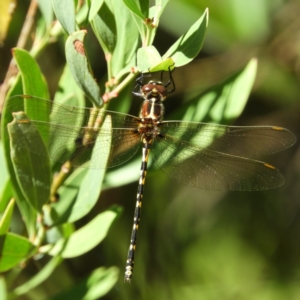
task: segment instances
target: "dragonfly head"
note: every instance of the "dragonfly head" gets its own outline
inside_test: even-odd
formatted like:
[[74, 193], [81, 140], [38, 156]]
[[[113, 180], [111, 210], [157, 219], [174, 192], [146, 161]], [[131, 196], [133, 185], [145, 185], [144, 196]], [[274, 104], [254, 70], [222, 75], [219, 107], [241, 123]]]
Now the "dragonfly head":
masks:
[[146, 100], [151, 100], [162, 101], [166, 99], [168, 94], [168, 92], [166, 88], [161, 81], [150, 81], [148, 84], [144, 85], [141, 89], [141, 93], [142, 97]]

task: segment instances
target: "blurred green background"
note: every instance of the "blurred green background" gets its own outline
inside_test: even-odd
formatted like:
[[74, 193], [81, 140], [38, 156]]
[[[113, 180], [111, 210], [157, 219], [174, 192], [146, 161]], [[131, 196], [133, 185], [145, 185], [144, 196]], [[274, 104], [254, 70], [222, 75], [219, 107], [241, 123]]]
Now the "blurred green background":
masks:
[[[286, 185], [275, 190], [259, 192], [223, 192], [205, 191], [177, 185], [159, 171], [149, 171], [146, 182], [141, 223], [139, 234], [133, 279], [130, 285], [123, 283], [123, 274], [132, 224], [139, 170], [136, 170], [136, 182], [117, 188], [103, 191], [97, 205], [91, 214], [84, 219], [83, 223], [111, 205], [118, 204], [124, 206], [124, 213], [113, 225], [105, 241], [89, 253], [76, 259], [69, 260], [61, 267], [66, 269], [70, 278], [61, 278], [59, 270], [27, 299], [47, 299], [42, 291], [59, 290], [60, 280], [76, 281], [100, 266], [119, 266], [121, 275], [118, 283], [104, 299], [271, 299], [300, 299], [300, 162], [299, 143], [291, 148], [266, 159], [280, 169], [286, 178]], [[275, 125], [288, 128], [299, 137], [300, 87], [300, 2], [296, 0], [254, 0], [250, 1], [234, 0], [195, 0], [181, 1], [171, 0], [163, 14], [154, 45], [163, 54], [176, 39], [187, 30], [208, 6], [209, 10], [209, 22], [206, 39], [199, 57], [188, 65], [176, 70], [174, 74], [177, 90], [167, 101], [165, 118], [195, 93], [219, 83], [241, 68], [253, 57], [258, 57], [258, 73], [254, 87], [244, 112], [234, 125]], [[64, 64], [64, 40], [47, 47], [38, 60], [52, 90], [53, 95]], [[5, 44], [0, 48], [0, 80], [2, 81], [10, 59], [10, 48], [14, 46], [30, 1], [19, 1], [15, 14], [19, 14], [10, 28]], [[93, 37], [89, 37], [88, 50], [95, 76], [101, 81], [105, 75], [105, 61], [100, 48]], [[137, 113], [140, 104], [134, 99], [132, 111]]]

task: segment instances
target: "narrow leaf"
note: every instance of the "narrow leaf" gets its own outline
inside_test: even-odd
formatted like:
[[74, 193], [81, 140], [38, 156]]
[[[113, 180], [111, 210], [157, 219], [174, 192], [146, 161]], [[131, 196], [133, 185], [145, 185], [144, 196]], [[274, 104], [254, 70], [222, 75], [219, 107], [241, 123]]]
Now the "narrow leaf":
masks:
[[98, 215], [94, 219], [84, 226], [78, 230], [73, 233], [69, 239], [62, 239], [58, 241], [55, 245], [49, 252], [49, 254], [54, 256], [58, 254], [65, 258], [69, 258], [78, 256], [83, 254], [87, 252], [93, 248], [97, 245], [106, 237], [108, 230], [115, 219], [120, 212], [120, 208], [115, 209], [107, 211]]
[[[22, 81], [23, 85], [23, 93], [27, 95], [33, 95], [38, 97], [47, 98], [49, 97], [48, 87], [39, 67], [37, 63], [31, 55], [26, 51], [22, 49], [15, 48], [13, 50], [13, 54], [16, 61], [21, 74]], [[30, 105], [30, 101], [28, 102], [26, 98], [11, 97], [8, 101], [10, 103], [6, 106], [10, 108], [10, 112], [15, 112], [14, 108], [23, 105], [24, 109], [20, 109], [25, 112], [30, 119], [44, 121], [46, 122], [49, 121], [49, 113], [44, 114], [41, 112], [47, 112], [47, 108], [50, 112], [50, 108], [47, 103], [41, 103], [37, 106]], [[43, 133], [42, 137], [46, 145], [48, 141], [48, 136]], [[23, 99], [24, 99], [24, 105], [23, 103]]]
[[174, 68], [175, 63], [174, 62], [171, 58], [168, 58], [161, 61], [161, 62], [155, 65], [148, 70], [151, 72], [166, 71], [173, 70]]
[[137, 170], [139, 170], [141, 162], [140, 158], [136, 158], [138, 159], [133, 159], [120, 168], [115, 168], [109, 169], [108, 173], [106, 174], [104, 183], [103, 184], [102, 190], [110, 188], [113, 188], [128, 184], [137, 181], [138, 175]]
[[195, 22], [189, 30], [177, 40], [163, 56], [163, 58], [167, 58], [171, 57], [177, 67], [185, 65], [196, 57], [200, 51], [204, 40], [206, 29], [208, 22], [208, 10], [206, 10], [203, 15], [199, 19], [199, 20]]
[[[68, 178], [63, 186], [58, 190], [59, 194], [63, 201], [59, 201], [51, 205], [51, 209], [52, 221], [56, 223], [67, 222], [73, 222], [79, 219], [88, 213], [93, 208], [99, 197], [105, 172], [104, 168], [98, 170], [92, 169], [83, 169], [79, 168]], [[111, 130], [111, 120], [108, 115], [104, 121], [100, 130], [99, 136], [101, 136], [101, 130], [106, 132]], [[95, 147], [90, 160], [98, 159], [96, 150], [99, 145], [96, 139]], [[109, 151], [107, 154], [101, 157], [101, 159], [105, 165], [109, 156]], [[111, 141], [109, 137], [107, 139], [107, 146], [109, 149]]]
[[149, 17], [152, 18], [152, 17], [154, 18], [154, 22], [158, 22], [155, 20], [158, 20], [163, 12], [165, 8], [169, 1], [170, 0], [156, 0], [155, 3], [155, 5], [153, 10], [152, 12], [150, 8], [150, 12]]
[[105, 268], [99, 268], [93, 271], [91, 275], [87, 278], [76, 285], [70, 290], [50, 299], [53, 300], [63, 300], [67, 299], [78, 300], [94, 300], [98, 299], [108, 293], [117, 281], [119, 273], [118, 268], [112, 267], [107, 269]]
[[105, 2], [104, 2], [97, 14], [94, 17], [91, 24], [94, 32], [105, 54], [108, 55], [109, 53], [112, 54], [116, 45], [117, 37], [116, 21], [113, 13], [110, 9]]
[[239, 72], [234, 76], [233, 75], [229, 80], [225, 82], [228, 84], [228, 95], [226, 103], [226, 108], [224, 111], [224, 119], [229, 120], [234, 119], [240, 116], [245, 107], [255, 80], [257, 67], [257, 59], [254, 58]]
[[0, 279], [0, 299], [5, 300], [7, 300], [7, 290], [5, 281], [3, 276], [1, 276]]
[[116, 21], [116, 25], [118, 36], [115, 48], [113, 54], [111, 62], [111, 73], [113, 77], [118, 77], [122, 69], [127, 68], [127, 72], [129, 72], [131, 67], [136, 65], [136, 51], [140, 40], [139, 37], [139, 32], [135, 22], [133, 22], [132, 18], [132, 14], [125, 5], [122, 0], [115, 0], [110, 2], [111, 4], [110, 8], [114, 13], [114, 17]]
[[124, 4], [136, 15], [143, 20], [147, 18], [148, 16], [149, 15], [144, 15], [139, 6], [138, 6], [136, 1], [134, 0], [123, 0]]
[[58, 88], [53, 101], [57, 103], [68, 105], [79, 106], [84, 106], [85, 103], [84, 96], [81, 90], [76, 83], [72, 75], [68, 66], [65, 66], [64, 70], [58, 84]]
[[96, 1], [92, 1], [91, 4], [89, 12], [89, 14], [88, 18], [90, 22], [92, 21], [95, 16], [96, 15], [103, 4], [104, 0], [100, 0]]
[[154, 46], [149, 46], [147, 47], [143, 47], [138, 49], [137, 56], [137, 66], [139, 71], [142, 72], [149, 72], [149, 69], [154, 66], [159, 64], [162, 62], [162, 58], [157, 50]]
[[[74, 80], [70, 73], [70, 69], [66, 66], [62, 76], [61, 76], [58, 87], [58, 90], [55, 95], [54, 103], [56, 103], [75, 106], [79, 107], [83, 107], [85, 103], [84, 96], [82, 92]], [[51, 131], [50, 138], [49, 146], [48, 150], [51, 158], [51, 152], [54, 148], [57, 154], [59, 148], [63, 154], [65, 151], [69, 151], [71, 153], [75, 148], [70, 149], [68, 147], [66, 150], [66, 145], [74, 144], [74, 148], [75, 146], [74, 142], [68, 143], [68, 138], [66, 137], [63, 139], [58, 129], [54, 131]], [[68, 125], [73, 126], [77, 126], [79, 127], [83, 125], [83, 118], [84, 118], [82, 114], [76, 114], [72, 119]], [[61, 121], [61, 116], [57, 110], [52, 112], [50, 116], [50, 121], [56, 124], [60, 124], [62, 120]]]
[[39, 7], [44, 19], [45, 19], [47, 26], [47, 28], [50, 28], [52, 24], [53, 20], [53, 11], [51, 1], [47, 0], [37, 0]]
[[0, 177], [0, 196], [4, 186], [4, 185], [7, 181], [9, 177], [9, 176], [5, 160], [5, 155], [3, 147], [2, 141], [0, 141], [0, 170], [1, 168]]
[[198, 122], [210, 122], [227, 124], [230, 123], [241, 114], [245, 106], [255, 79], [257, 63], [256, 59], [252, 59], [245, 68], [230, 77], [222, 83], [211, 88], [207, 91], [191, 100], [180, 108], [177, 112], [171, 114], [170, 119], [180, 119]]
[[2, 189], [0, 192], [0, 213], [4, 211], [10, 200], [13, 197], [13, 193], [11, 179], [4, 180]]
[[[9, 203], [4, 213], [1, 218], [0, 223], [0, 236], [1, 236], [5, 235], [8, 231], [10, 227], [11, 223], [11, 219], [13, 212], [15, 201], [13, 198]], [[0, 249], [3, 249], [2, 245], [0, 243]]]
[[17, 48], [13, 48], [12, 52], [15, 60], [17, 64], [19, 70], [21, 74], [23, 86], [23, 93], [29, 95], [33, 95], [39, 97], [45, 98], [49, 98], [49, 94], [47, 85], [45, 80], [37, 63], [31, 55], [25, 50]]
[[[12, 116], [11, 112], [7, 107], [9, 103], [11, 98], [7, 98], [2, 112], [1, 125], [1, 137], [4, 149], [4, 152], [6, 163], [10, 177], [10, 181], [13, 194], [21, 213], [29, 235], [31, 237], [35, 237], [36, 225], [36, 213], [25, 200], [21, 190], [18, 184], [13, 165], [11, 161], [10, 152], [10, 142], [7, 128], [7, 124], [12, 121]], [[7, 96], [8, 97], [18, 94], [22, 94], [22, 86], [20, 73], [16, 79], [15, 84], [11, 88]], [[6, 197], [7, 201], [12, 197], [12, 193], [8, 191], [8, 193]], [[19, 107], [21, 110], [24, 109], [23, 102], [21, 102]]]
[[62, 258], [59, 256], [55, 256], [34, 276], [29, 280], [25, 283], [18, 287], [13, 291], [13, 295], [15, 296], [19, 296], [29, 292], [29, 291], [38, 286], [43, 282], [49, 278], [49, 277], [62, 261]]
[[[17, 113], [14, 113], [14, 121], [8, 125], [8, 129], [11, 141], [11, 155], [18, 181], [25, 197], [28, 203], [38, 211], [41, 211], [43, 205], [49, 200], [50, 194], [50, 184], [51, 180], [50, 169], [50, 164], [47, 153], [47, 151], [42, 139], [33, 123], [30, 122], [25, 114], [21, 112]], [[44, 155], [37, 155], [31, 150], [38, 147], [40, 153]]]
[[2, 254], [0, 262], [0, 272], [4, 272], [9, 270], [14, 267], [29, 256], [29, 255], [33, 255], [34, 245], [27, 239], [18, 235], [16, 235], [12, 233], [7, 233], [6, 235], [2, 236], [0, 236], [0, 238], [4, 240], [4, 246], [2, 250]]
[[93, 77], [89, 65], [88, 59], [85, 52], [83, 43], [86, 31], [82, 30], [74, 33], [67, 38], [65, 49], [67, 62], [70, 69], [73, 77], [78, 85], [84, 92], [89, 99], [95, 106], [99, 107], [103, 105], [103, 101], [100, 95], [100, 89], [96, 81]]
[[74, 0], [63, 0], [65, 1], [57, 0], [52, 0], [53, 9], [56, 16], [59, 21], [66, 32], [70, 35], [74, 32], [76, 31], [75, 10]]

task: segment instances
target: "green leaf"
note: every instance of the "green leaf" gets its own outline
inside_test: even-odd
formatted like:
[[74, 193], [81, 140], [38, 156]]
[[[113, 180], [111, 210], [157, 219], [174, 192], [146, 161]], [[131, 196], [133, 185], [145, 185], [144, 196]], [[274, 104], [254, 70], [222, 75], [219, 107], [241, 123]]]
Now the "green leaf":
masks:
[[29, 292], [30, 291], [34, 288], [38, 286], [43, 282], [49, 278], [49, 277], [62, 261], [63, 259], [59, 256], [55, 256], [34, 276], [29, 279], [31, 280], [29, 280], [20, 286], [14, 289], [15, 290], [11, 293], [14, 297], [22, 295]]
[[227, 86], [227, 91], [224, 90], [226, 101], [226, 106], [223, 112], [224, 118], [226, 120], [230, 120], [235, 119], [240, 116], [245, 107], [255, 80], [257, 68], [257, 60], [258, 59], [254, 58], [240, 71], [227, 80], [225, 83]]
[[186, 104], [181, 107], [178, 111], [170, 115], [169, 118], [174, 119], [181, 119], [190, 121], [201, 122], [230, 123], [241, 114], [245, 106], [255, 79], [257, 63], [256, 59], [252, 59], [245, 68], [230, 77], [223, 83], [213, 87], [200, 96], [197, 96]]
[[151, 7], [149, 10], [149, 17], [148, 17], [151, 21], [148, 25], [147, 23], [148, 36], [150, 33], [150, 37], [145, 37], [148, 38], [144, 41], [146, 41], [145, 45], [150, 45], [153, 43], [156, 33], [159, 24], [159, 20], [162, 13], [164, 9], [167, 2], [162, 5], [161, 1], [156, 1], [156, 5]]
[[171, 58], [167, 58], [163, 59], [160, 55], [156, 48], [153, 46], [149, 46], [147, 47], [143, 47], [138, 49], [137, 56], [137, 67], [140, 73], [141, 72], [153, 72], [164, 71], [168, 71], [170, 67], [174, 66], [174, 62]]
[[0, 222], [0, 261], [1, 263], [1, 259], [4, 254], [4, 247], [6, 235], [11, 225], [11, 220], [13, 212], [15, 201], [16, 200], [12, 199], [7, 206], [5, 211], [2, 216]]
[[104, 0], [99, 0], [97, 1], [92, 1], [91, 4], [89, 12], [89, 14], [88, 18], [90, 22], [92, 21], [99, 11], [99, 10], [103, 4], [104, 2]]
[[[239, 117], [243, 110], [246, 104], [252, 88], [255, 79], [257, 66], [257, 59], [252, 59], [245, 68], [235, 74], [231, 76], [223, 83], [215, 87], [213, 93], [219, 97], [213, 100], [214, 106], [209, 108], [209, 114], [211, 118], [214, 122], [221, 123], [230, 123], [238, 117]], [[206, 97], [210, 97], [214, 94], [209, 94], [206, 95]]]
[[[61, 77], [59, 81], [57, 91], [53, 100], [54, 103], [58, 103], [64, 105], [76, 106], [83, 107], [85, 106], [85, 102], [84, 95], [81, 90], [78, 86], [73, 78], [69, 68], [68, 66], [65, 66]], [[52, 112], [50, 116], [50, 120], [52, 121], [56, 119], [56, 115]], [[81, 122], [74, 122], [71, 124], [81, 124]], [[82, 117], [81, 120], [82, 122]]]
[[51, 1], [47, 0], [37, 0], [39, 7], [45, 21], [46, 21], [47, 27], [48, 28], [50, 28], [52, 24], [53, 20], [53, 12], [52, 5]]
[[[67, 178], [63, 185], [59, 188], [58, 193], [61, 200], [50, 204], [49, 206], [45, 207], [44, 214], [45, 212], [45, 224], [51, 226], [67, 222], [72, 223], [76, 218], [76, 214], [80, 218], [86, 214], [86, 209], [82, 215], [79, 208], [78, 210], [78, 205], [73, 212], [73, 208], [76, 204], [77, 200], [82, 200], [77, 197], [82, 183], [89, 169], [82, 168], [78, 168]], [[86, 207], [90, 206], [90, 199], [86, 197], [88, 203], [84, 206]], [[80, 202], [79, 205], [80, 208]]]
[[[149, 17], [152, 18], [152, 17], [154, 18], [154, 22], [158, 23], [158, 20], [163, 12], [165, 8], [169, 1], [170, 0], [156, 0], [155, 2], [155, 6], [150, 8], [150, 12]], [[153, 12], [152, 10], [153, 8]]]
[[[88, 1], [80, 2], [78, 6], [78, 1], [76, 1], [75, 5], [78, 9], [76, 12], [76, 19], [77, 27], [81, 28], [85, 28], [89, 26], [89, 20], [88, 20], [90, 9], [93, 4], [93, 2], [99, 2], [99, 0], [95, 1], [90, 0], [86, 0]], [[102, 0], [100, 0], [101, 3]]]
[[139, 71], [142, 72], [149, 72], [150, 67], [160, 64], [162, 62], [162, 58], [157, 50], [154, 46], [149, 46], [147, 47], [143, 47], [138, 49], [137, 56], [137, 66]]
[[97, 245], [106, 237], [108, 230], [112, 223], [115, 219], [120, 213], [121, 209], [118, 207], [100, 214], [87, 224], [73, 233], [68, 239], [60, 239], [55, 245], [49, 252], [49, 254], [54, 256], [58, 254], [65, 258], [69, 258], [78, 256], [83, 254], [87, 252], [93, 248]]
[[116, 23], [118, 36], [116, 45], [113, 54], [111, 61], [111, 77], [119, 77], [119, 73], [122, 69], [126, 68], [129, 73], [131, 67], [136, 65], [136, 52], [139, 42], [139, 34], [138, 29], [135, 23], [132, 19], [132, 15], [125, 5], [122, 0], [115, 0], [107, 3], [110, 3], [110, 9], [114, 12]]
[[0, 279], [0, 299], [5, 300], [7, 299], [7, 293], [6, 284], [3, 276], [1, 276]]
[[203, 15], [199, 19], [199, 20], [195, 22], [189, 30], [177, 40], [163, 56], [163, 58], [171, 58], [175, 63], [176, 67], [182, 66], [187, 64], [197, 56], [201, 49], [204, 40], [206, 29], [208, 22], [208, 10], [206, 10]]
[[112, 111], [116, 111], [122, 113], [126, 113], [128, 114], [130, 110], [132, 102], [134, 101], [132, 95], [132, 85], [129, 84], [122, 89], [118, 96], [119, 99], [123, 99], [120, 101], [110, 101], [106, 107], [108, 109]]
[[112, 267], [107, 269], [102, 267], [95, 270], [92, 273], [89, 277], [75, 285], [72, 289], [57, 296], [50, 300], [63, 300], [67, 299], [78, 300], [96, 300], [108, 293], [118, 280], [119, 271], [116, 267]]
[[84, 50], [84, 45], [83, 43], [86, 32], [85, 29], [81, 31], [75, 32], [67, 38], [65, 49], [67, 62], [73, 77], [78, 85], [84, 92], [89, 99], [95, 106], [100, 107], [104, 104], [100, 94], [100, 89], [96, 81], [93, 77], [89, 67], [89, 62]]
[[137, 182], [138, 176], [139, 175], [138, 171], [140, 167], [141, 163], [141, 159], [140, 158], [136, 158], [136, 159], [131, 160], [125, 165], [120, 168], [109, 169], [109, 172], [106, 174], [105, 179], [102, 190], [110, 188], [114, 188], [117, 187], [134, 182]]
[[175, 63], [174, 62], [171, 58], [167, 58], [169, 59], [165, 59], [159, 63], [150, 68], [149, 71], [151, 72], [166, 71], [173, 70], [174, 68]]
[[70, 35], [74, 32], [76, 31], [75, 10], [74, 0], [63, 0], [65, 1], [57, 0], [52, 0], [53, 9], [56, 16], [59, 21], [66, 32]]
[[[110, 9], [105, 2], [104, 2], [97, 14], [94, 17], [91, 24], [94, 32], [105, 54], [108, 55], [109, 53], [112, 54], [115, 48], [117, 39], [116, 21], [113, 13]], [[95, 1], [91, 2], [94, 3]]]
[[[73, 222], [79, 219], [88, 213], [94, 206], [98, 199], [101, 189], [102, 183], [105, 173], [105, 169], [103, 168], [99, 170], [79, 168], [68, 178], [63, 186], [58, 191], [60, 196], [63, 200], [51, 205], [52, 210], [51, 214], [53, 222]], [[101, 135], [101, 131], [107, 131], [111, 130], [111, 120], [109, 115], [104, 121], [100, 131], [99, 138]], [[92, 153], [91, 160], [97, 160], [97, 139], [96, 141], [94, 150]], [[106, 156], [102, 156], [101, 159], [105, 164], [109, 157], [109, 152], [107, 152]], [[107, 137], [107, 146], [110, 147], [111, 140]]]
[[[11, 200], [6, 208], [5, 212], [4, 213], [1, 218], [0, 223], [0, 236], [1, 236], [5, 235], [8, 231], [10, 227], [11, 223], [11, 219], [13, 212], [15, 201], [16, 200], [12, 199]], [[0, 244], [0, 249], [3, 249], [3, 245]], [[0, 242], [1, 244], [1, 240]]]
[[9, 176], [6, 164], [5, 159], [4, 151], [2, 141], [0, 141], [0, 170], [1, 168], [0, 177], [0, 196], [1, 194], [1, 193], [4, 188], [5, 184], [9, 177]]
[[84, 106], [85, 102], [83, 93], [74, 80], [68, 66], [65, 66], [61, 77], [58, 84], [57, 92], [55, 93], [54, 102], [57, 103], [68, 105], [79, 106]]
[[[103, 179], [105, 175], [105, 169], [95, 170], [89, 168], [86, 175], [82, 181], [79, 187], [78, 193], [73, 207], [72, 212], [68, 219], [69, 222], [73, 222], [81, 218], [91, 211], [94, 206], [99, 198], [102, 186]], [[100, 157], [106, 162], [108, 157]]]
[[[70, 69], [66, 66], [62, 75], [59, 81], [58, 90], [55, 95], [54, 102], [59, 104], [76, 106], [83, 107], [85, 103], [84, 96], [82, 92], [74, 80], [70, 73]], [[66, 145], [69, 144], [66, 137], [62, 139], [58, 128], [55, 132], [51, 131], [49, 146], [49, 152], [51, 158], [51, 151], [58, 151], [60, 148], [63, 154], [66, 150], [70, 152], [75, 150], [73, 149], [66, 149]], [[83, 120], [84, 118], [82, 114], [77, 114], [72, 118], [72, 122], [68, 125], [77, 126], [82, 126]], [[51, 113], [50, 118], [51, 122], [58, 124], [60, 124], [62, 120], [60, 120], [61, 116], [57, 111]]]
[[[30, 54], [26, 51], [21, 49], [15, 48], [13, 51], [14, 57], [20, 71], [23, 85], [23, 92], [27, 95], [33, 95], [38, 97], [47, 98], [49, 97], [48, 88], [44, 78], [37, 63]], [[49, 103], [46, 102], [40, 103], [36, 106], [30, 104], [30, 99], [25, 98], [21, 98], [13, 97], [8, 100], [7, 107], [11, 113], [17, 111], [16, 107], [21, 108], [24, 99], [24, 109], [20, 109], [25, 112], [30, 119], [48, 122], [50, 109]], [[47, 134], [40, 131], [40, 132], [46, 145], [48, 142], [48, 138]]]
[[3, 182], [3, 186], [1, 191], [0, 194], [0, 212], [3, 212], [8, 204], [13, 195], [12, 185], [11, 183], [11, 179], [7, 179], [7, 180]]
[[44, 144], [48, 145], [49, 137], [49, 132], [45, 130], [43, 125], [45, 122], [49, 122], [50, 111], [51, 101], [35, 101], [35, 97], [24, 95], [17, 95], [8, 99], [6, 103], [6, 113], [12, 114], [15, 112], [21, 111], [26, 113], [30, 120], [41, 121], [36, 123], [36, 127], [43, 140]]
[[[6, 99], [4, 107], [2, 112], [1, 125], [1, 136], [4, 148], [4, 152], [6, 163], [10, 177], [10, 182], [13, 190], [13, 194], [17, 202], [18, 206], [20, 210], [30, 237], [34, 237], [36, 230], [36, 213], [29, 205], [25, 200], [21, 190], [18, 184], [13, 165], [11, 161], [10, 152], [10, 142], [8, 133], [7, 128], [7, 124], [12, 121], [12, 116], [11, 112], [7, 107], [12, 98]], [[19, 73], [14, 84], [8, 92], [7, 97], [17, 94], [22, 94], [22, 90], [21, 77]], [[6, 197], [7, 201], [11, 198], [11, 194], [8, 187], [7, 193]], [[19, 109], [23, 110], [23, 101], [17, 101], [20, 105]]]
[[[148, 16], [148, 14], [146, 14], [145, 16], [140, 7], [137, 3], [137, 1], [133, 0], [123, 0], [124, 4], [137, 16], [144, 21]], [[142, 1], [144, 2], [148, 2], [147, 8], [148, 6], [149, 8], [149, 2], [147, 1]]]
[[7, 233], [6, 235], [2, 236], [0, 236], [0, 238], [4, 240], [4, 246], [2, 250], [2, 256], [0, 262], [0, 272], [4, 272], [9, 270], [14, 267], [29, 256], [29, 255], [33, 255], [34, 245], [27, 239], [18, 235], [16, 235], [12, 233]]
[[25, 50], [17, 48], [13, 48], [12, 52], [15, 60], [19, 70], [21, 74], [23, 86], [23, 93], [29, 95], [33, 95], [39, 97], [45, 98], [49, 98], [49, 94], [47, 85], [45, 80], [37, 63], [31, 55]]
[[80, 168], [73, 173], [65, 182], [63, 186], [59, 189], [58, 193], [63, 201], [59, 201], [51, 205], [52, 211], [51, 210], [52, 219], [56, 222], [62, 223], [63, 222], [74, 222], [79, 219], [86, 215], [94, 206], [98, 200], [102, 185], [102, 183], [105, 173], [105, 169], [97, 170]]
[[[11, 141], [11, 155], [18, 181], [25, 197], [28, 203], [38, 211], [41, 211], [42, 207], [50, 199], [50, 184], [51, 180], [50, 167], [50, 163], [48, 157], [46, 148], [35, 126], [22, 111], [18, 113], [13, 113], [14, 119], [8, 126], [8, 129]], [[37, 155], [31, 150], [37, 146], [41, 155]]]

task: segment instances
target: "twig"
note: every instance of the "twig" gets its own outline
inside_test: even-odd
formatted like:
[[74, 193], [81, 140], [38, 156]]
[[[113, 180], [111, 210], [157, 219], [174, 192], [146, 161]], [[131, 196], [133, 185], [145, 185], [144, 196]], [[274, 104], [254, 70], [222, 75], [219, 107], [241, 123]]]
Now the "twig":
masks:
[[[34, 22], [34, 18], [38, 7], [36, 0], [32, 0], [29, 7], [18, 41], [15, 47], [24, 48], [29, 35], [31, 31], [32, 26]], [[2, 85], [0, 87], [0, 114], [2, 111], [5, 99], [7, 92], [10, 87], [10, 83], [9, 82], [11, 78], [12, 77], [16, 75], [18, 71], [17, 72], [15, 61], [11, 59], [5, 78]]]

